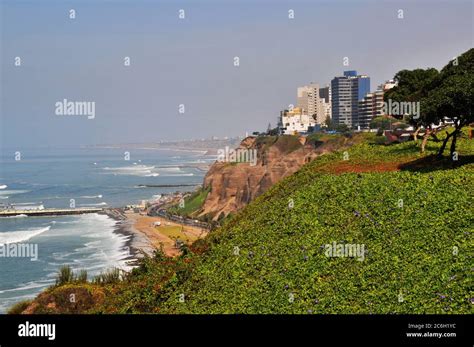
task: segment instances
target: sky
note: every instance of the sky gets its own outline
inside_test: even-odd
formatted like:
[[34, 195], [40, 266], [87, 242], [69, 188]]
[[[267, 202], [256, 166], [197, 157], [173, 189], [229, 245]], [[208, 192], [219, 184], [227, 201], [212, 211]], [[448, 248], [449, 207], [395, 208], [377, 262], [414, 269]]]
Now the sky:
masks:
[[[469, 0], [432, 0], [386, 1], [382, 0], [280, 1], [276, 0], [112, 1], [50, 1], [0, 0], [0, 54], [0, 148], [61, 147], [96, 144], [139, 143], [218, 136], [243, 136], [247, 132], [266, 130], [269, 123], [276, 125], [279, 111], [296, 102], [296, 88], [311, 82], [325, 85], [345, 70], [356, 70], [371, 77], [371, 91], [403, 69], [434, 67], [440, 69], [451, 59], [473, 47], [473, 2]], [[82, 115], [57, 115], [56, 103], [63, 100], [95, 102], [95, 118]], [[179, 9], [184, 9], [185, 19], [179, 19]], [[349, 66], [343, 66], [343, 57], [349, 57]], [[124, 66], [125, 57], [130, 57], [130, 66]], [[70, 9], [75, 9], [75, 19], [70, 18]], [[21, 58], [21, 66], [15, 66], [16, 57]], [[289, 10], [294, 10], [294, 19], [289, 19]], [[239, 66], [234, 66], [234, 57], [239, 57]], [[179, 112], [180, 105], [184, 105], [184, 113]], [[399, 10], [403, 10], [403, 18], [399, 18]]]

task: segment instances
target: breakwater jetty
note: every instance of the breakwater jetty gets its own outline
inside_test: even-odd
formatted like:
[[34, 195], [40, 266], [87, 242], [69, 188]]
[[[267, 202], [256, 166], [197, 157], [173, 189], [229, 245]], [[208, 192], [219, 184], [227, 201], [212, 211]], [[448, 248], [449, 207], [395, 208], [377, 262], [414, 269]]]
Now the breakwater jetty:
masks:
[[43, 216], [66, 215], [73, 215], [89, 213], [97, 213], [103, 211], [103, 208], [75, 208], [73, 209], [49, 209], [27, 210], [22, 210], [8, 209], [0, 210], [0, 217], [9, 217], [22, 215], [31, 216]]

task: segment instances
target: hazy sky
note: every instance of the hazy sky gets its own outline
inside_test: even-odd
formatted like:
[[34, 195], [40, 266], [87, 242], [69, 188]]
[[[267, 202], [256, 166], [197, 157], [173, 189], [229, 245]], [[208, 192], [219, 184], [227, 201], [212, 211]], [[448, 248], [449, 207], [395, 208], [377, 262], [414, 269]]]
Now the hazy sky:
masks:
[[[1, 0], [1, 64], [0, 145], [7, 147], [46, 146], [157, 141], [161, 140], [243, 135], [246, 131], [265, 130], [269, 122], [275, 125], [280, 110], [296, 102], [296, 87], [313, 81], [324, 85], [346, 68], [371, 76], [371, 90], [401, 69], [434, 67], [439, 69], [451, 59], [473, 46], [473, 6], [470, 0], [347, 1], [208, 1], [204, 0], [184, 1], [41, 1]], [[84, 116], [59, 116], [55, 114], [55, 103], [65, 98], [71, 101], [95, 101], [95, 120]], [[185, 9], [185, 19], [178, 19], [178, 9]], [[132, 60], [129, 67], [124, 67], [124, 59], [127, 55]], [[76, 19], [69, 19], [69, 9], [76, 10]], [[294, 9], [295, 19], [288, 19], [288, 9]], [[240, 67], [234, 67], [234, 56], [240, 57]], [[185, 114], [178, 113], [179, 104], [185, 104]], [[343, 67], [343, 59], [349, 57], [349, 67]], [[15, 57], [21, 57], [21, 66], [15, 66]], [[403, 10], [403, 19], [397, 18], [399, 8]]]

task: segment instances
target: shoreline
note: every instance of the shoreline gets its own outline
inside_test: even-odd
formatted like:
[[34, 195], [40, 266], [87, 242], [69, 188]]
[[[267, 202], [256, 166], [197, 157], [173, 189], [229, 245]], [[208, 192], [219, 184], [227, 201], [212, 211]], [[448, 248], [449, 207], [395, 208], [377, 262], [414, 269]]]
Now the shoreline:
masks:
[[124, 260], [128, 263], [132, 263], [139, 259], [144, 257], [144, 253], [147, 255], [152, 256], [155, 248], [149, 239], [147, 238], [140, 232], [134, 228], [134, 223], [124, 214], [126, 213], [119, 208], [111, 208], [103, 210], [102, 214], [106, 215], [115, 221], [117, 221], [113, 232], [128, 237], [123, 248], [128, 248], [129, 252], [129, 256]]
[[[178, 256], [182, 251], [176, 247], [176, 240], [181, 240], [187, 245], [208, 235], [209, 230], [196, 226], [192, 226], [178, 223], [161, 216], [149, 216], [145, 214], [129, 211], [118, 208], [105, 209], [102, 213], [117, 221], [114, 232], [128, 237], [124, 247], [129, 249], [129, 257], [126, 258], [127, 263], [133, 266], [133, 263], [147, 255], [152, 257], [155, 250], [162, 249], [165, 256], [172, 257]], [[160, 222], [160, 227], [154, 224]]]

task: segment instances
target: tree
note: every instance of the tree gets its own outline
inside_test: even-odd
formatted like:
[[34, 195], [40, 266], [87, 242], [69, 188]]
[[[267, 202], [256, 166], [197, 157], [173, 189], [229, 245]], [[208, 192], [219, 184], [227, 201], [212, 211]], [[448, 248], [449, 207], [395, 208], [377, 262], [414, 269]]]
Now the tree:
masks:
[[332, 121], [330, 116], [327, 116], [325, 120], [324, 125], [329, 128], [331, 125]]
[[345, 124], [344, 123], [340, 124], [335, 122], [329, 117], [327, 117], [325, 123], [328, 131], [336, 131], [342, 133], [346, 133], [350, 132], [350, 128]]
[[429, 91], [425, 101], [425, 105], [427, 117], [424, 121], [434, 124], [438, 124], [446, 118], [453, 123], [454, 130], [450, 133], [446, 131], [446, 137], [439, 151], [438, 156], [442, 156], [449, 140], [451, 139], [450, 155], [453, 159], [456, 148], [457, 138], [460, 134], [463, 127], [474, 122], [472, 111], [474, 100], [474, 49], [471, 49], [451, 61], [442, 69], [440, 73], [432, 82], [429, 87]]
[[436, 137], [436, 133], [442, 129], [448, 127], [446, 120], [452, 124], [455, 129], [451, 132], [446, 131], [446, 136], [437, 156], [442, 156], [449, 141], [451, 139], [450, 153], [452, 159], [456, 150], [457, 138], [461, 133], [463, 127], [474, 122], [472, 111], [474, 99], [474, 49], [471, 49], [451, 61], [439, 72], [434, 69], [423, 70], [419, 69], [411, 71], [403, 70], [396, 74], [395, 79], [399, 85], [385, 93], [384, 100], [393, 99], [399, 101], [420, 101], [420, 117], [416, 119], [410, 118], [410, 123], [418, 127], [417, 131], [423, 125], [426, 129], [422, 145], [422, 151], [429, 135]]
[[279, 128], [277, 127], [275, 128], [274, 128], [267, 132], [267, 135], [272, 136], [277, 136], [279, 133]]
[[373, 129], [377, 129], [388, 130], [393, 128], [392, 124], [398, 124], [398, 127], [405, 128], [408, 126], [403, 120], [398, 121], [391, 116], [387, 116], [383, 115], [384, 116], [378, 116], [372, 119], [370, 123], [370, 128]]
[[435, 134], [438, 129], [433, 129], [431, 123], [424, 121], [427, 119], [425, 109], [422, 100], [428, 95], [428, 89], [439, 74], [437, 70], [433, 68], [427, 68], [429, 69], [400, 70], [394, 77], [394, 79], [398, 84], [393, 88], [384, 93], [384, 101], [387, 102], [390, 100], [398, 102], [420, 102], [420, 114], [418, 118], [413, 115], [407, 117], [402, 114], [390, 114], [395, 118], [404, 120], [415, 127], [414, 139], [417, 144], [418, 139], [418, 134], [423, 126], [426, 128], [425, 133], [421, 147], [422, 153], [429, 136], [436, 136]]

